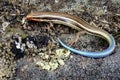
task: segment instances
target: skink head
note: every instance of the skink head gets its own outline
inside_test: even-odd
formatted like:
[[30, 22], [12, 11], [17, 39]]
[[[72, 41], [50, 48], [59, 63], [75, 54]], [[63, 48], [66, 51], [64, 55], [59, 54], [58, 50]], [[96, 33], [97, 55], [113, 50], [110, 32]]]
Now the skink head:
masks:
[[33, 18], [31, 14], [28, 14], [27, 16], [22, 19], [22, 24], [26, 24], [27, 20], [32, 20]]

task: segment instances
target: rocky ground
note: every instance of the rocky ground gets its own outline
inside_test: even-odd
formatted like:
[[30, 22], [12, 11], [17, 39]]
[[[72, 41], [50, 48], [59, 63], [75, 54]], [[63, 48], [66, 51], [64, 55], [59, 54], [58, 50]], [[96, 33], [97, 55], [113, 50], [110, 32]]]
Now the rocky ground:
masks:
[[[120, 78], [120, 53], [119, 55], [120, 47], [120, 1], [118, 0], [100, 0], [102, 1], [94, 0], [0, 0], [0, 80], [119, 80]], [[52, 11], [70, 14], [82, 18], [92, 25], [96, 26], [103, 29], [111, 34], [115, 39], [116, 43], [116, 47], [113, 53], [109, 56], [102, 58], [97, 59], [85, 57], [80, 55], [77, 55], [66, 50], [61, 46], [59, 44], [57, 41], [57, 37], [61, 37], [67, 45], [70, 41], [68, 40], [71, 39], [77, 34], [77, 31], [70, 28], [66, 26], [50, 23], [41, 23], [37, 22], [29, 21], [28, 20], [26, 24], [22, 24], [24, 17], [32, 11]], [[79, 39], [76, 43], [71, 46], [73, 47], [81, 50], [94, 51], [99, 51], [105, 49], [108, 45], [105, 40], [102, 39], [96, 36], [88, 34], [81, 34]]]

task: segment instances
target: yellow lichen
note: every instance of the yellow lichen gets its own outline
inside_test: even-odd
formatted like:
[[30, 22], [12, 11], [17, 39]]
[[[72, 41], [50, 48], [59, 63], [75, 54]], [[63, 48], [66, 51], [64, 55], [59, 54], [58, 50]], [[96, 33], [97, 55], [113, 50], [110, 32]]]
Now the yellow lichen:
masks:
[[50, 54], [48, 56], [48, 53], [39, 53], [40, 59], [41, 60], [36, 61], [36, 65], [42, 68], [43, 69], [50, 71], [49, 70], [53, 71], [51, 70], [55, 70], [60, 66], [66, 65], [65, 64], [65, 60], [67, 60], [70, 54], [70, 51], [63, 49], [58, 49], [56, 50]]

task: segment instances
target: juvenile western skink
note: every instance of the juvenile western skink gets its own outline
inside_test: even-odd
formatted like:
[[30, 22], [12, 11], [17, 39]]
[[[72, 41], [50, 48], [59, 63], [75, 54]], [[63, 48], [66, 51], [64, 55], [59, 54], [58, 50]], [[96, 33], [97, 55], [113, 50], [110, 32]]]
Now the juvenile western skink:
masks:
[[107, 32], [97, 27], [92, 26], [88, 23], [82, 19], [80, 18], [78, 18], [74, 16], [67, 14], [55, 12], [33, 12], [29, 14], [28, 14], [25, 19], [27, 20], [31, 20], [43, 22], [52, 22], [56, 24], [62, 24], [70, 27], [79, 31], [79, 30], [83, 29], [89, 32], [97, 35], [105, 39], [109, 43], [109, 47], [106, 49], [100, 52], [89, 52], [77, 50], [73, 48], [68, 46], [65, 44], [58, 38], [58, 42], [65, 48], [73, 52], [74, 53], [89, 57], [95, 58], [99, 58], [104, 57], [109, 55], [114, 51], [115, 45], [115, 41], [112, 35], [111, 35]]

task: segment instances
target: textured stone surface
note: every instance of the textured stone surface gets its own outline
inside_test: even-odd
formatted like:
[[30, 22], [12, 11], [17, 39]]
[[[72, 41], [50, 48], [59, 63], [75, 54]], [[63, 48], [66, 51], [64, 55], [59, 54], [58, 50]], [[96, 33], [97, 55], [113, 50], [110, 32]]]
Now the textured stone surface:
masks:
[[[21, 27], [21, 23], [20, 23], [23, 17], [31, 11], [53, 11], [66, 13], [74, 15], [82, 18], [88, 22], [92, 22], [99, 27], [105, 30], [110, 33], [115, 37], [116, 45], [115, 51], [111, 55], [104, 58], [96, 59], [80, 56], [82, 55], [71, 54], [71, 57], [66, 61], [65, 62], [64, 66], [59, 67], [58, 69], [54, 71], [50, 71], [44, 70], [38, 67], [37, 68], [33, 62], [33, 61], [35, 57], [28, 56], [17, 61], [16, 66], [16, 71], [12, 80], [119, 80], [120, 78], [120, 36], [119, 38], [120, 30], [120, 8], [120, 1], [118, 0], [100, 0], [102, 1], [96, 0], [24, 0], [1, 0], [0, 3], [0, 24], [6, 21], [10, 22], [10, 26], [17, 27]], [[95, 37], [96, 38], [94, 42], [94, 45], [91, 41], [88, 45], [88, 42], [87, 45], [86, 50], [99, 50], [103, 49], [103, 44], [100, 48], [98, 44], [103, 42], [102, 41]], [[37, 23], [33, 23], [32, 27], [35, 28], [39, 25], [41, 28], [41, 25]], [[85, 46], [80, 46], [82, 50], [84, 50]], [[79, 45], [74, 45], [74, 47], [79, 47]], [[0, 38], [3, 39], [3, 35], [2, 34], [2, 38], [0, 34]], [[93, 37], [89, 36], [89, 38], [95, 39]], [[1, 52], [3, 48], [0, 48]], [[97, 44], [96, 42], [101, 41]], [[5, 59], [0, 58], [1, 59], [3, 59], [1, 61]], [[86, 41], [89, 42], [89, 41], [90, 40]]]

